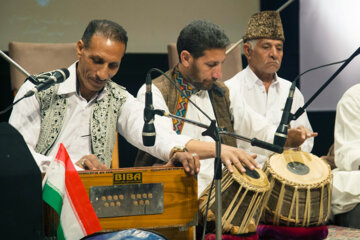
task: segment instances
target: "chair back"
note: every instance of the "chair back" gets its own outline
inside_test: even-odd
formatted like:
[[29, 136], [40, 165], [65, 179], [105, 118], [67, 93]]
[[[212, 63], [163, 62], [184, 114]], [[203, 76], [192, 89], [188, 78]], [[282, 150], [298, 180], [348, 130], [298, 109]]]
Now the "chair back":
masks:
[[[76, 49], [76, 43], [41, 43], [19, 42], [9, 42], [9, 53], [10, 57], [28, 72], [31, 74], [37, 74], [43, 72], [54, 70], [60, 68], [68, 68], [71, 64], [77, 60]], [[26, 78], [26, 76], [14, 66], [10, 65], [11, 86], [13, 91], [17, 91], [23, 83]]]

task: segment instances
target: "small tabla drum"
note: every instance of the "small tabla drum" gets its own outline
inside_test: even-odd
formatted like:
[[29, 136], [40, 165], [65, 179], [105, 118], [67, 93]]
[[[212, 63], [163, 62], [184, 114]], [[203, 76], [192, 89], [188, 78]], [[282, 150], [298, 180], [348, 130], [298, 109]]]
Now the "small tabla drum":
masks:
[[269, 179], [270, 185], [270, 190], [267, 197], [267, 204], [264, 210], [262, 221], [266, 224], [289, 226], [300, 226], [305, 227], [318, 226], [325, 223], [329, 215], [330, 211], [332, 184], [332, 175], [330, 167], [325, 161], [310, 153], [297, 150], [286, 150], [281, 154], [271, 154], [264, 165], [263, 170]]
[[[223, 176], [221, 181], [222, 209], [222, 228], [224, 233], [239, 234], [243, 234], [251, 232], [255, 232], [261, 216], [261, 213], [265, 205], [264, 201], [266, 193], [269, 191], [270, 187], [269, 182], [265, 174], [260, 169], [252, 170], [247, 169], [247, 173], [240, 173], [234, 166], [234, 172], [230, 173], [225, 167], [222, 172]], [[207, 202], [209, 199], [209, 205], [207, 217], [207, 225], [206, 232], [215, 232], [216, 209], [215, 198], [215, 187], [212, 188], [210, 201], [209, 196], [210, 184], [202, 193], [199, 200], [200, 220], [204, 221]]]

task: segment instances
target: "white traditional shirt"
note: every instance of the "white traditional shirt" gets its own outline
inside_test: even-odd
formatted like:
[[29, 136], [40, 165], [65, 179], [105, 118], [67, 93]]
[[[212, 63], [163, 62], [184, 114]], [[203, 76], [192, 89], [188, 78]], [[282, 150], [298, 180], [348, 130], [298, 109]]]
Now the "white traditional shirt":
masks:
[[360, 173], [359, 169], [360, 163], [360, 84], [356, 84], [345, 92], [337, 105], [335, 128], [335, 143], [334, 147], [335, 155], [335, 164], [337, 168], [333, 170], [333, 182], [332, 203], [331, 208], [333, 216], [334, 215], [350, 211], [358, 204], [360, 203], [360, 188], [358, 184], [360, 183]]
[[[267, 124], [262, 117], [254, 112], [242, 101], [237, 104], [236, 110], [230, 105], [230, 111], [234, 119], [234, 128], [235, 132], [243, 136], [251, 138], [256, 136], [257, 138], [268, 142], [272, 142], [276, 128]], [[198, 183], [198, 195], [200, 196], [203, 191], [212, 181], [214, 174], [214, 158], [202, 160], [200, 162], [200, 171], [197, 177]], [[207, 91], [202, 90], [190, 96], [190, 100], [206, 113], [211, 119], [215, 119], [215, 115], [211, 104], [209, 96]], [[190, 137], [190, 138], [203, 141], [214, 142], [213, 138], [206, 136], [202, 136], [202, 132], [206, 130], [199, 127], [185, 122], [182, 131], [181, 135]], [[189, 102], [186, 113], [186, 118], [203, 124], [210, 125], [210, 120]], [[156, 86], [152, 84], [153, 104], [155, 109], [161, 109], [169, 113], [169, 110], [163, 97], [160, 91]], [[140, 89], [137, 96], [138, 99], [143, 102], [145, 101], [145, 84]], [[173, 130], [173, 124], [170, 117], [166, 126], [169, 130]], [[255, 126], [254, 122], [260, 122]], [[258, 151], [264, 151], [258, 148]]]
[[[271, 124], [277, 127], [280, 123], [286, 100], [288, 96], [291, 83], [286, 80], [281, 78], [276, 75], [267, 92], [263, 83], [254, 73], [248, 65], [245, 69], [238, 73], [233, 77], [225, 82], [230, 91], [230, 100], [236, 107], [236, 103], [242, 100], [246, 102], [252, 109], [265, 118]], [[304, 105], [304, 97], [296, 87], [294, 95], [291, 111], [293, 113]], [[299, 126], [303, 126], [309, 130], [312, 131], [306, 112], [305, 112], [296, 120], [290, 122], [291, 127], [295, 128]], [[309, 138], [301, 145], [301, 150], [308, 152], [312, 150], [314, 138]], [[246, 145], [240, 140], [236, 142], [240, 148], [245, 148], [249, 152], [254, 152], [253, 147]], [[269, 156], [258, 154], [257, 160], [261, 167]]]
[[[28, 98], [22, 100], [14, 106], [9, 122], [13, 126], [22, 134], [35, 160], [42, 171], [46, 170], [41, 166], [46, 166], [56, 155], [60, 143], [63, 143], [68, 152], [73, 163], [77, 162], [82, 156], [92, 154], [91, 148], [90, 127], [90, 120], [92, 112], [92, 107], [96, 99], [100, 99], [105, 96], [107, 90], [106, 87], [98, 94], [92, 98], [89, 102], [78, 94], [76, 90], [76, 62], [69, 67], [70, 77], [65, 81], [60, 83], [57, 94], [67, 94], [67, 107], [63, 126], [54, 145], [47, 156], [36, 153], [34, 150], [39, 138], [41, 124], [40, 109], [39, 103], [34, 95]], [[142, 130], [144, 123], [143, 117], [144, 104], [140, 102], [129, 93], [127, 93], [127, 98], [121, 109], [121, 113], [116, 126], [117, 130], [128, 142], [160, 159], [167, 161], [172, 148], [177, 145], [185, 145], [190, 139], [189, 137], [176, 135], [173, 131], [168, 131], [161, 127], [167, 119], [163, 117], [159, 117], [155, 124], [157, 132], [155, 146], [151, 147], [144, 147], [142, 140]], [[27, 80], [21, 87], [16, 96], [15, 101], [35, 86]], [[82, 169], [76, 166], [78, 170]]]

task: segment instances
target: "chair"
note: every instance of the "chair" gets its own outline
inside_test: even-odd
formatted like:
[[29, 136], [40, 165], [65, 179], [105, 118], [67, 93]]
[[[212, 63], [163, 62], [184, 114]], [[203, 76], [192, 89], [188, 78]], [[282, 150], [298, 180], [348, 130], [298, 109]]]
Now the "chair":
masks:
[[[225, 81], [233, 77], [234, 75], [242, 70], [242, 66], [241, 49], [240, 45], [238, 45], [228, 54], [223, 64], [223, 76], [222, 81]], [[179, 59], [175, 43], [171, 43], [167, 45], [168, 53], [168, 57], [169, 67], [170, 69], [174, 67], [179, 61]]]
[[[69, 66], [77, 60], [76, 47], [76, 43], [39, 43], [17, 42], [14, 41], [9, 43], [9, 54], [11, 58], [31, 74], [35, 74]], [[15, 94], [23, 83], [26, 76], [14, 66], [10, 64], [11, 87]], [[118, 145], [117, 134], [113, 153], [112, 162], [112, 168], [119, 168]]]
[[[55, 44], [51, 43], [38, 43], [16, 42], [9, 42], [9, 53], [10, 57], [27, 71], [31, 74], [36, 74], [60, 68], [68, 67], [77, 59], [76, 52], [76, 44], [72, 43], [59, 43]], [[10, 65], [10, 70], [11, 82], [12, 90], [17, 91], [23, 83], [25, 78], [22, 72], [21, 72], [12, 65]]]

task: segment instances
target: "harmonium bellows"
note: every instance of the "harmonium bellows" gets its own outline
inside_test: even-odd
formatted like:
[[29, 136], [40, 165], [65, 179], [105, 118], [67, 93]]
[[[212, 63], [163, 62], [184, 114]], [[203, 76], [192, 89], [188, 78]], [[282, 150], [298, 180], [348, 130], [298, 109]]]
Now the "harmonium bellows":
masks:
[[[132, 168], [115, 169], [104, 171], [87, 171], [79, 172], [79, 175], [102, 227], [103, 231], [111, 231], [134, 228], [151, 229], [162, 233], [170, 239], [192, 239], [192, 227], [196, 225], [197, 219], [198, 202], [197, 197], [197, 181], [195, 177], [186, 174], [182, 168], [148, 167]], [[55, 225], [49, 222], [57, 220], [45, 217], [45, 229]], [[50, 211], [45, 210], [45, 214]]]

